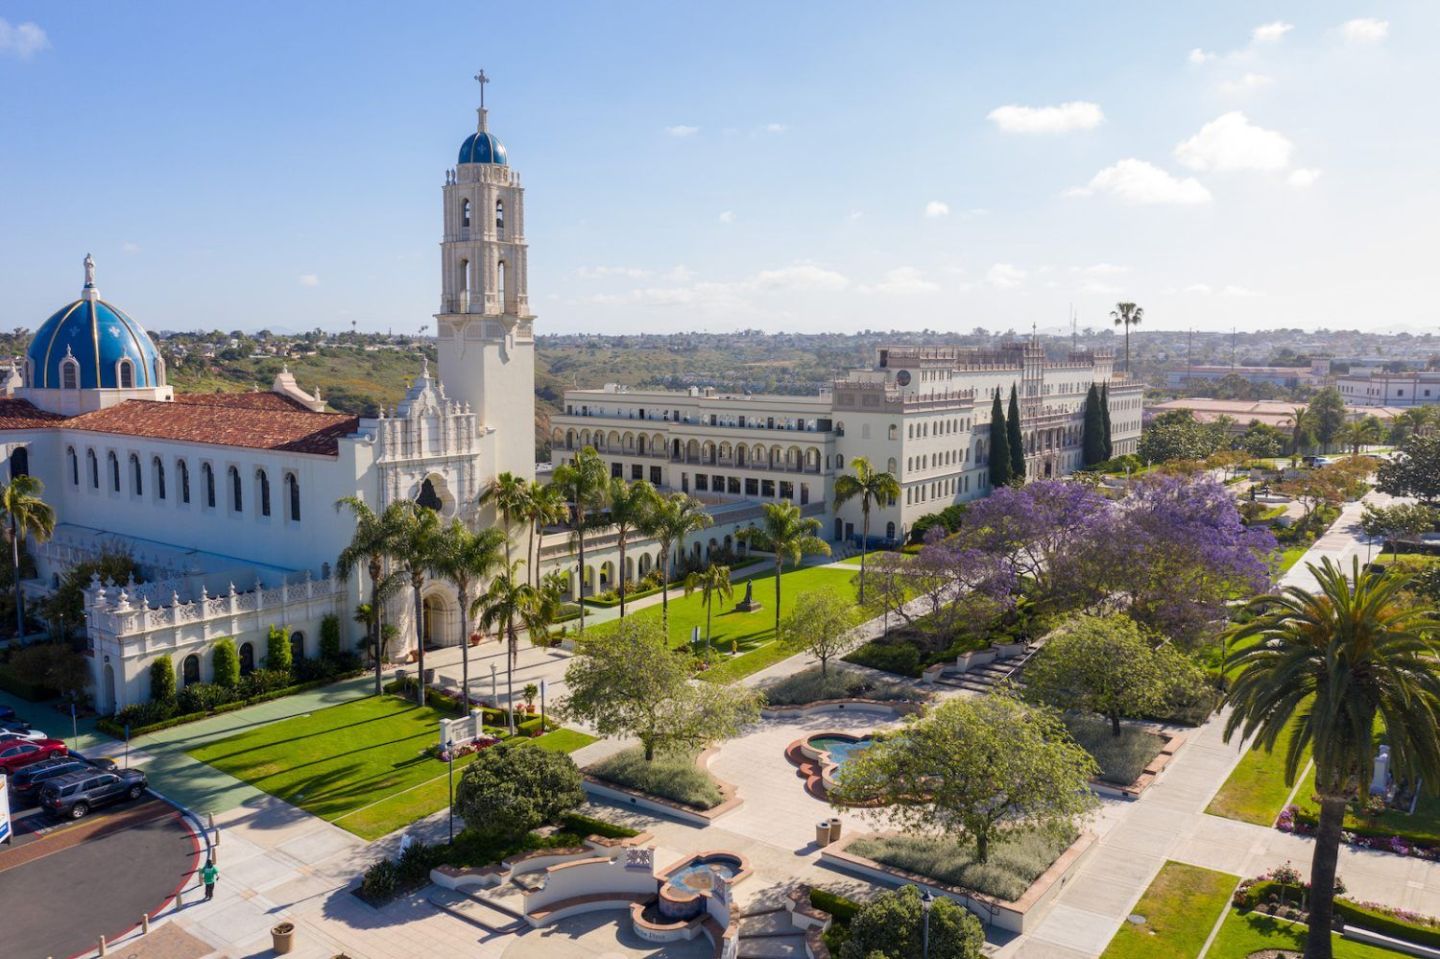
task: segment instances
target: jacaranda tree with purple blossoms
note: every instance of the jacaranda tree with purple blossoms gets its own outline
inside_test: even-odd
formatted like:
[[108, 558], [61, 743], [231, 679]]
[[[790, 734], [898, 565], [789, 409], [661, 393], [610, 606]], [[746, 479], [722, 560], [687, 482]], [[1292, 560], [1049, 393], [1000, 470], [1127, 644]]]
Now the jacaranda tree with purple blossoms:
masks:
[[892, 593], [874, 596], [871, 604], [889, 602], [888, 607], [923, 645], [933, 651], [943, 650], [963, 631], [984, 628], [1012, 609], [1017, 581], [1013, 566], [1000, 557], [968, 546], [959, 537], [947, 537], [943, 528], [931, 529], [920, 552], [910, 557], [898, 557], [894, 576], [886, 575], [884, 567], [878, 577]]

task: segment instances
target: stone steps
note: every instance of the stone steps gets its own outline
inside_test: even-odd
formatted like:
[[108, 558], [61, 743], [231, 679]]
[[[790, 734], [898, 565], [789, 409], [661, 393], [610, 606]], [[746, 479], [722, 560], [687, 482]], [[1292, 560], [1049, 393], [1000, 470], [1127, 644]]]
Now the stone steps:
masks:
[[525, 926], [524, 920], [510, 911], [469, 893], [442, 888], [438, 888], [427, 897], [429, 902], [438, 909], [489, 932], [499, 934], [515, 933]]

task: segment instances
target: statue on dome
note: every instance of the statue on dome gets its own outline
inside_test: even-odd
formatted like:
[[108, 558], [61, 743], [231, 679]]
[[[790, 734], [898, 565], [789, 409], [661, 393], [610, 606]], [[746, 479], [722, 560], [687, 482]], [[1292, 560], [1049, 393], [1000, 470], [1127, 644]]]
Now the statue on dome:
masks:
[[85, 287], [94, 287], [94, 277], [95, 263], [91, 255], [88, 252], [84, 260], [85, 280]]

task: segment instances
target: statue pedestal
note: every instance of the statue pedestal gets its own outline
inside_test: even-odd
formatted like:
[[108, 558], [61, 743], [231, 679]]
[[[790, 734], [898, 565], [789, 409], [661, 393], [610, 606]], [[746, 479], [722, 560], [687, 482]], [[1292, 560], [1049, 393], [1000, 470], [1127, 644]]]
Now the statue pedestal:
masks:
[[742, 601], [736, 605], [735, 610], [739, 612], [753, 612], [762, 609], [762, 604], [753, 599], [753, 581], [747, 581], [745, 595]]

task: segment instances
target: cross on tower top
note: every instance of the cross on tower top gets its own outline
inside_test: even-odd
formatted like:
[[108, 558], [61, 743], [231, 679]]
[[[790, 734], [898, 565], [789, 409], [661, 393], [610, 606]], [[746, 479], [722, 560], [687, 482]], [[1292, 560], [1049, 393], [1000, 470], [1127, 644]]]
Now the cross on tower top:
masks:
[[485, 85], [489, 83], [490, 79], [482, 68], [473, 78], [480, 86], [480, 105], [483, 110], [484, 104]]

